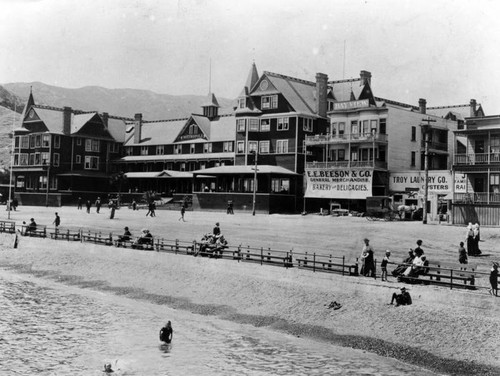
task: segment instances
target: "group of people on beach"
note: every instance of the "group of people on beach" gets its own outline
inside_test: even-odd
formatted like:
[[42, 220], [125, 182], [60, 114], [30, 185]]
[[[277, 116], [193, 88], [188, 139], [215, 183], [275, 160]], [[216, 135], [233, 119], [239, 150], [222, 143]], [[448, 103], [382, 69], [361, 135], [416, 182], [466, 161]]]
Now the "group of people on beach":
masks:
[[222, 254], [222, 250], [227, 247], [227, 242], [224, 237], [221, 233], [220, 224], [221, 223], [217, 222], [214, 227], [212, 233], [208, 233], [203, 236], [201, 240], [199, 248], [195, 251], [194, 256], [198, 256], [200, 254], [210, 254], [214, 257], [221, 256]]
[[480, 228], [478, 223], [474, 224], [469, 222], [466, 232], [467, 252], [468, 256], [479, 256], [483, 252], [479, 249], [480, 235]]
[[144, 228], [141, 230], [141, 234], [134, 240], [131, 232], [127, 225], [124, 229], [124, 233], [118, 237], [117, 242], [117, 246], [123, 245], [124, 243], [131, 242], [132, 244], [132, 248], [141, 248], [147, 245], [153, 245], [153, 237], [151, 233], [148, 229]]

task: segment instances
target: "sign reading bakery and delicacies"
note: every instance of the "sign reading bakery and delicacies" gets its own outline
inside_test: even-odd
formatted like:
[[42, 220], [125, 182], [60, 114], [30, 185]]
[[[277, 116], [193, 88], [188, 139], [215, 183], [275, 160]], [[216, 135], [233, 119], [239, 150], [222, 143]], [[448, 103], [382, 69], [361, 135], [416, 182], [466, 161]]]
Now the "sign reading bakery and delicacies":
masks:
[[[417, 191], [421, 193], [425, 192], [425, 171], [409, 171], [405, 172], [390, 172], [389, 189], [393, 192], [398, 192]], [[452, 173], [447, 170], [440, 170], [438, 171], [428, 171], [428, 193], [447, 194], [453, 192]], [[460, 174], [455, 175], [455, 192], [465, 192], [465, 178]]]
[[333, 169], [314, 168], [306, 170], [306, 179], [307, 185], [305, 197], [309, 198], [333, 198], [364, 199], [369, 196], [372, 196], [372, 183], [373, 171], [366, 169]]

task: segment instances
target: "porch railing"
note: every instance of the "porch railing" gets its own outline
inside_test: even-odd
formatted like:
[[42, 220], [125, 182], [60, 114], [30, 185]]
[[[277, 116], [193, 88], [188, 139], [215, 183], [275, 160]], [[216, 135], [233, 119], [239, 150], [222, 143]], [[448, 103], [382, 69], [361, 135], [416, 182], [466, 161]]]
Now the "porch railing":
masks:
[[306, 145], [310, 145], [328, 143], [335, 143], [358, 142], [387, 142], [387, 135], [379, 133], [371, 134], [373, 133], [356, 133], [352, 134], [318, 135], [306, 136], [305, 143], [306, 141]]
[[487, 164], [500, 163], [500, 153], [466, 153], [462, 154], [454, 154], [454, 164], [459, 165], [466, 165]]
[[387, 162], [381, 161], [329, 161], [327, 162], [310, 162], [306, 163], [306, 168], [310, 169], [319, 168], [325, 169], [332, 168], [348, 168], [352, 167], [371, 168], [376, 168], [387, 169]]
[[455, 193], [453, 203], [476, 203], [485, 204], [496, 203], [500, 203], [500, 193], [475, 192], [468, 193]]

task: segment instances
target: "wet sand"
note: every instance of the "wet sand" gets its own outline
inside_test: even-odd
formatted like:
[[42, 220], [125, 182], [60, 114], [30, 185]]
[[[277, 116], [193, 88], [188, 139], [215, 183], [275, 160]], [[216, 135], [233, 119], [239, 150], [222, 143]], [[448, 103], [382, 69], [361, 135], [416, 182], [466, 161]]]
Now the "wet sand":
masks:
[[[360, 277], [348, 277], [223, 260], [126, 249], [45, 239], [22, 238], [18, 250], [12, 250], [13, 236], [0, 233], [0, 242], [5, 248], [0, 254], [0, 266], [84, 287], [107, 290], [136, 299], [143, 299], [175, 308], [258, 326], [266, 326], [299, 336], [306, 336], [391, 357], [441, 373], [460, 375], [500, 374], [499, 340], [495, 330], [500, 322], [500, 298], [491, 297], [484, 291], [460, 291], [428, 286], [409, 286], [414, 305], [405, 307], [389, 306], [390, 296], [402, 286], [391, 278], [389, 282]], [[423, 238], [426, 254], [438, 253], [441, 258], [454, 258], [456, 238], [462, 235], [462, 228], [447, 226], [426, 226], [402, 223], [373, 223], [357, 218], [335, 218], [280, 216], [226, 216], [219, 213], [186, 213], [187, 223], [177, 222], [178, 213], [159, 211], [157, 218], [141, 219], [142, 227], [147, 226], [155, 233], [174, 232], [180, 240], [191, 240], [196, 233], [210, 232], [214, 220], [219, 220], [227, 239], [243, 244], [253, 237], [258, 246], [269, 246], [281, 249], [304, 248], [311, 234], [316, 234], [313, 248], [309, 239], [309, 250], [329, 250], [323, 243], [333, 239], [333, 247], [354, 258], [359, 251], [363, 235], [370, 237], [378, 254], [382, 253], [378, 245], [385, 241], [384, 248], [392, 248], [396, 261], [404, 256], [407, 245], [413, 245], [407, 239]], [[126, 224], [137, 222], [138, 214], [123, 209], [118, 212], [120, 220], [112, 222], [104, 216], [75, 213], [75, 208], [60, 208], [61, 216], [68, 226], [86, 225], [116, 232]], [[495, 229], [483, 229], [483, 238], [487, 239], [483, 247], [494, 259], [498, 254], [495, 240]], [[52, 209], [45, 211], [36, 208], [38, 223], [47, 223], [53, 214]], [[324, 306], [334, 300], [343, 304], [342, 308], [334, 311]], [[477, 260], [486, 268], [490, 259]]]

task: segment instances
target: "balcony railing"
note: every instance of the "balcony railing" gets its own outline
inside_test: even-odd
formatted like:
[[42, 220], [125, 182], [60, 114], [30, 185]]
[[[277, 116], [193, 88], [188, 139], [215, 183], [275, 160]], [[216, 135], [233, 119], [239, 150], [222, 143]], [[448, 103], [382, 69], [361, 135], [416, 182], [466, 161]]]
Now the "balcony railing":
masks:
[[493, 164], [500, 163], [500, 153], [468, 153], [464, 154], [454, 154], [454, 164], [459, 165], [466, 165], [489, 164]]
[[310, 169], [319, 168], [325, 169], [348, 168], [356, 167], [367, 168], [376, 168], [387, 169], [387, 162], [379, 161], [330, 161], [326, 162], [310, 162], [306, 163], [306, 168]]
[[475, 192], [473, 193], [455, 193], [453, 201], [455, 203], [476, 204], [474, 203], [484, 204], [488, 204], [495, 203], [500, 204], [500, 193]]
[[329, 143], [338, 143], [361, 142], [387, 142], [387, 135], [378, 133], [373, 134], [371, 133], [357, 133], [355, 134], [350, 134], [322, 135], [306, 136], [305, 141], [307, 145], [311, 145]]
[[[448, 149], [448, 144], [446, 143], [438, 142], [434, 141], [430, 141], [428, 144], [428, 146], [431, 150], [432, 149], [443, 151], [447, 151]], [[425, 147], [425, 141], [422, 141], [421, 144], [422, 147]]]

